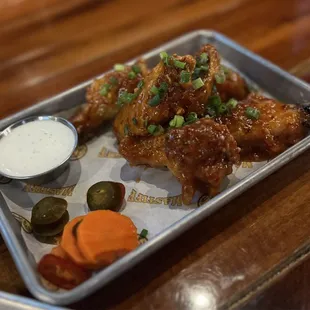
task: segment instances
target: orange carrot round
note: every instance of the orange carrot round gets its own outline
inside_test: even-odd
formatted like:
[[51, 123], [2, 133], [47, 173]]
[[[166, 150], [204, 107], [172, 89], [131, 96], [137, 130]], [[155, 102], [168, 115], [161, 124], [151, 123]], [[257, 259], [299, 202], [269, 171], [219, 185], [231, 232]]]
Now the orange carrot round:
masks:
[[138, 246], [137, 230], [130, 218], [113, 211], [107, 210], [97, 210], [87, 214], [77, 229], [77, 244], [79, 249], [87, 260], [99, 268], [110, 264], [134, 249]]
[[77, 245], [77, 242], [76, 237], [73, 230], [75, 226], [85, 218], [85, 216], [78, 216], [72, 220], [65, 226], [62, 237], [61, 242], [61, 246], [66, 253], [70, 258], [72, 261], [78, 265], [88, 268], [92, 268], [92, 266], [89, 262], [83, 255], [80, 251]]

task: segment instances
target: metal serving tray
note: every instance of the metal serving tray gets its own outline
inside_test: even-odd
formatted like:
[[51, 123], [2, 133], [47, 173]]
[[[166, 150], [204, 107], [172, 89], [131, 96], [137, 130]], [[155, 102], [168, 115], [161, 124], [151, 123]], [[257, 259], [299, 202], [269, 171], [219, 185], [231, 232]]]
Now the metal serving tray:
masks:
[[[73, 290], [64, 292], [52, 292], [45, 289], [40, 283], [35, 267], [35, 263], [28, 253], [19, 226], [13, 217], [2, 196], [0, 194], [0, 230], [21, 275], [31, 293], [37, 298], [48, 303], [63, 305], [72, 303], [89, 295], [164, 245], [201, 220], [217, 210], [234, 198], [284, 165], [310, 147], [310, 135], [280, 155], [204, 204], [167, 228], [134, 251], [119, 260]], [[200, 30], [182, 36], [139, 57], [145, 58], [150, 66], [155, 65], [160, 51], [164, 50], [171, 53], [190, 54], [198, 50], [201, 45], [208, 43], [215, 45], [222, 57], [273, 97], [285, 102], [302, 104], [310, 101], [310, 86], [276, 66], [235, 43], [226, 37], [214, 31]], [[30, 115], [49, 114], [57, 113], [62, 110], [66, 110], [84, 103], [85, 93], [86, 88], [92, 81], [87, 81], [65, 92], [0, 121], [0, 129], [4, 129], [8, 125], [20, 119]]]
[[30, 310], [28, 309], [35, 310], [70, 310], [66, 308], [61, 308], [46, 304], [39, 302], [29, 298], [27, 298], [20, 296], [11, 294], [4, 292], [0, 292], [0, 310]]

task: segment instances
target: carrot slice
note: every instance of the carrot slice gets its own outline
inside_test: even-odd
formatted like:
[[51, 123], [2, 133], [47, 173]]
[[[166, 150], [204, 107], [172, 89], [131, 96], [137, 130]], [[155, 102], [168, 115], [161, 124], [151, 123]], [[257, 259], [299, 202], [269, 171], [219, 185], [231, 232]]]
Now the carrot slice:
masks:
[[98, 210], [90, 212], [86, 215], [77, 230], [77, 243], [78, 247], [86, 259], [99, 268], [110, 264], [122, 256], [134, 249], [138, 246], [137, 230], [130, 218], [113, 211], [107, 210]]
[[52, 254], [58, 257], [65, 258], [63, 259], [68, 259], [68, 255], [67, 254], [60, 245], [59, 245], [55, 247], [51, 250], [50, 254]]
[[92, 269], [92, 265], [84, 256], [80, 251], [77, 245], [77, 242], [75, 234], [73, 230], [76, 229], [76, 225], [83, 220], [85, 216], [78, 216], [72, 220], [65, 226], [62, 237], [61, 242], [61, 246], [66, 253], [74, 263], [83, 267]]

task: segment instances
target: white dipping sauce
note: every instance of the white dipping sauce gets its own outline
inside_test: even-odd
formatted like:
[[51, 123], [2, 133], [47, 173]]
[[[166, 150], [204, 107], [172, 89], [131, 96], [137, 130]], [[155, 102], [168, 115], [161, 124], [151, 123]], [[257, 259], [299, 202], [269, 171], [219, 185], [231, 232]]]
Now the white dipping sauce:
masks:
[[58, 166], [64, 162], [72, 152], [75, 144], [75, 137], [73, 131], [62, 123], [51, 120], [37, 120], [20, 126], [14, 129], [5, 136], [0, 139], [0, 174], [3, 173], [12, 177], [21, 177], [34, 176], [48, 171]]

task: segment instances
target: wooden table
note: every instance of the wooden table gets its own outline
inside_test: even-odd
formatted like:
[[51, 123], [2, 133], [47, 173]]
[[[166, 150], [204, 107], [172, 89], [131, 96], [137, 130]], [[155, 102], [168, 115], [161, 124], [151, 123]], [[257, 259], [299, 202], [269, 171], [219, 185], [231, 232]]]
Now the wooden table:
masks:
[[[42, 0], [0, 1], [0, 117], [4, 117], [103, 72], [117, 62], [125, 61], [183, 33], [196, 29], [214, 29], [223, 33], [252, 50], [288, 70], [305, 60], [304, 64], [294, 71], [307, 75], [307, 59], [310, 55], [310, 2], [306, 0], [161, 0], [154, 1], [136, 0]], [[71, 306], [75, 309], [208, 309], [238, 307], [246, 309], [308, 309], [310, 305], [310, 264], [308, 260], [310, 245], [310, 169], [309, 152], [307, 152], [259, 184], [195, 227], [90, 298]], [[28, 294], [3, 243], [0, 247], [0, 289], [23, 295]]]

